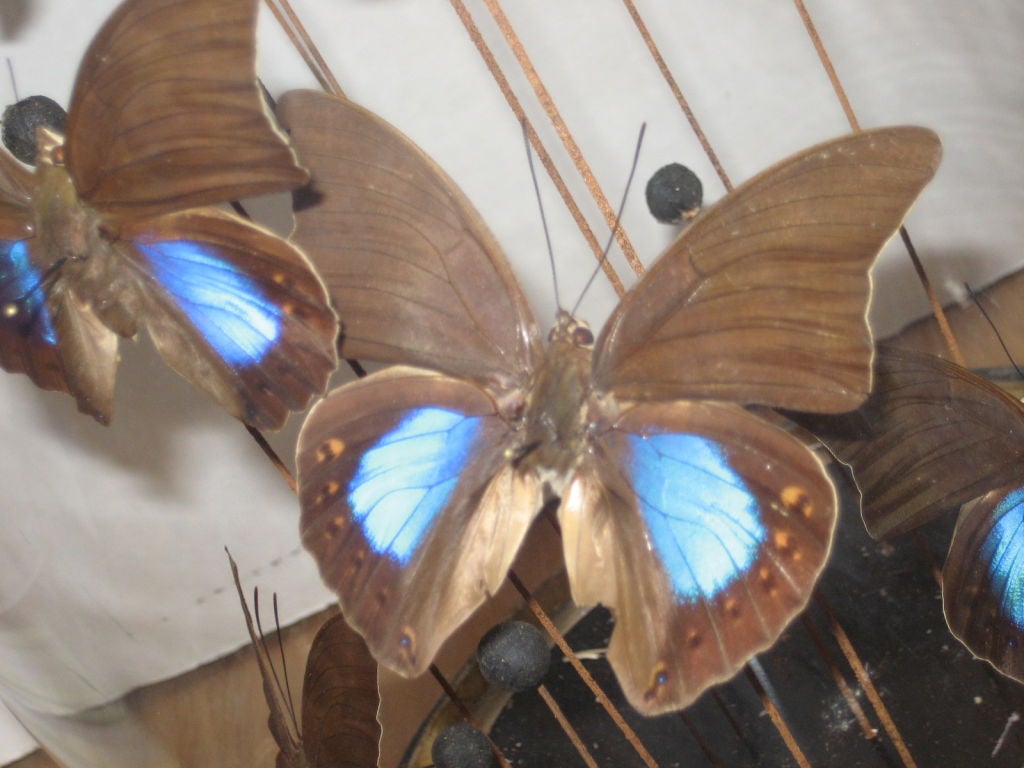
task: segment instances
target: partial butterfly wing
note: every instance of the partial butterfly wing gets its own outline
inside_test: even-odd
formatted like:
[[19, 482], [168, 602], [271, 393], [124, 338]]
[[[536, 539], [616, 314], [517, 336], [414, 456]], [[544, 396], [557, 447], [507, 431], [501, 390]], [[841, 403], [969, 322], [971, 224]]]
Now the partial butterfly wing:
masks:
[[876, 357], [874, 392], [858, 411], [830, 416], [793, 413], [786, 415], [815, 434], [838, 459], [850, 467], [861, 494], [862, 512], [866, 528], [873, 538], [887, 538], [907, 531], [994, 488], [1020, 481], [1024, 472], [1024, 405], [991, 383], [961, 367], [930, 355], [881, 346]]
[[377, 681], [377, 665], [361, 637], [348, 626], [341, 614], [329, 619], [317, 633], [309, 653], [304, 678], [302, 700], [302, 735], [306, 758], [311, 768], [373, 768], [377, 767], [381, 729], [376, 717], [380, 699]]
[[24, 228], [28, 224], [30, 216], [29, 209], [31, 202], [33, 183], [32, 173], [7, 151], [0, 151], [0, 225], [4, 228], [2, 233], [5, 238], [29, 234]]
[[1024, 682], [1024, 485], [1024, 468], [1015, 484], [992, 491], [964, 507], [960, 514], [943, 572], [943, 603], [945, 615], [951, 631], [976, 656], [989, 662], [1004, 674]]
[[575, 601], [580, 604], [602, 603], [613, 608], [617, 623], [609, 646], [609, 660], [632, 706], [650, 716], [686, 706], [710, 685], [732, 676], [753, 654], [771, 645], [791, 618], [804, 607], [829, 553], [835, 520], [835, 493], [816, 457], [791, 435], [734, 405], [709, 401], [634, 404], [596, 434], [594, 454], [586, 459], [563, 496], [560, 512], [567, 568]]
[[278, 115], [313, 175], [312, 189], [297, 200], [296, 227], [292, 237], [317, 265], [344, 320], [341, 354], [348, 357], [419, 366], [474, 380], [496, 393], [523, 387], [528, 382], [536, 358], [538, 335], [530, 307], [496, 242], [465, 196], [434, 162], [385, 121], [349, 101], [309, 90], [286, 93], [277, 106]]
[[596, 388], [630, 400], [715, 399], [827, 413], [856, 408], [870, 391], [872, 343], [865, 316], [871, 291], [868, 269], [938, 166], [942, 148], [935, 134], [924, 128], [898, 127], [862, 132], [810, 148], [759, 174], [691, 223], [615, 310], [596, 343], [594, 378]]
[[139, 217], [291, 189], [302, 185], [309, 177], [296, 163], [294, 153], [272, 123], [255, 78], [256, 18], [259, 0], [129, 0], [116, 9], [92, 42], [80, 66], [68, 112], [66, 160], [80, 198], [89, 205], [112, 215]]
[[338, 595], [344, 614], [380, 662], [408, 677], [424, 672], [444, 640], [502, 583], [529, 526], [541, 507], [541, 487], [533, 475], [519, 476], [506, 454], [516, 438], [491, 395], [471, 383], [426, 370], [397, 366], [334, 390], [312, 410], [299, 436], [297, 459], [303, 543], [318, 562], [322, 578]]

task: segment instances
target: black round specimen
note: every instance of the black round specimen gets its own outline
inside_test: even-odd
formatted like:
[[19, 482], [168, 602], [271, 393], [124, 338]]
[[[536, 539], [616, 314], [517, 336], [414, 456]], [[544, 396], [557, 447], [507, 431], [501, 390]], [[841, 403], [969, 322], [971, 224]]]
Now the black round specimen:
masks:
[[521, 691], [537, 686], [547, 673], [550, 661], [550, 653], [544, 633], [533, 625], [519, 621], [508, 621], [494, 627], [482, 638], [477, 650], [477, 658], [482, 674], [489, 682], [506, 690]]
[[660, 222], [668, 224], [676, 224], [685, 219], [690, 219], [699, 212], [702, 202], [702, 185], [698, 177], [689, 168], [677, 163], [672, 163], [661, 168], [652, 175], [646, 187], [646, 200], [651, 214]]
[[56, 101], [44, 96], [31, 96], [9, 106], [4, 110], [2, 120], [2, 141], [5, 146], [18, 160], [34, 166], [37, 152], [36, 131], [38, 126], [43, 125], [63, 134], [65, 129], [67, 113]]
[[498, 764], [487, 736], [468, 722], [457, 722], [446, 727], [438, 734], [431, 748], [431, 756], [436, 768], [495, 768]]

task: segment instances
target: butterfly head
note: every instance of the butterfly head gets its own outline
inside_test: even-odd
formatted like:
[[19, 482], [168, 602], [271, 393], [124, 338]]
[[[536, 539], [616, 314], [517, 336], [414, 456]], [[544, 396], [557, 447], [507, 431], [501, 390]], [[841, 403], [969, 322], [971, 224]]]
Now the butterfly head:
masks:
[[548, 340], [552, 345], [565, 344], [574, 347], [589, 350], [593, 348], [594, 336], [588, 324], [584, 321], [578, 319], [564, 310], [558, 310], [556, 323], [549, 333]]

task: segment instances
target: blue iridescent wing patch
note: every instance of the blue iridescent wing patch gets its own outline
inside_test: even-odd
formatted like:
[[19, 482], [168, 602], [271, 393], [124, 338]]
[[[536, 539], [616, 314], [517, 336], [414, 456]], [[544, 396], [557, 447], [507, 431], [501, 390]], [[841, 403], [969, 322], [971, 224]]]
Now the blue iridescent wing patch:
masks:
[[743, 575], [750, 567], [765, 541], [766, 531], [760, 520], [758, 499], [730, 464], [722, 445], [706, 437], [694, 434], [666, 433], [646, 436], [629, 435], [630, 456], [627, 463], [637, 495], [637, 501], [655, 549], [669, 575], [676, 595], [683, 602], [711, 599]]
[[284, 311], [269, 300], [261, 288], [231, 260], [219, 254], [217, 247], [211, 244], [186, 240], [137, 243], [137, 248], [148, 260], [152, 275], [175, 301], [187, 318], [216, 353], [233, 368], [258, 366], [280, 337]]
[[1024, 682], [1024, 485], [1016, 485], [992, 491], [962, 509], [943, 571], [943, 601], [946, 618], [952, 632], [977, 656], [988, 661], [1005, 674]]
[[22, 240], [0, 240], [0, 322], [19, 335], [27, 339], [31, 338], [43, 344], [56, 345], [57, 337], [50, 311], [47, 307], [43, 273], [31, 263], [27, 242]]
[[405, 565], [416, 550], [426, 532], [449, 502], [468, 460], [472, 459], [481, 419], [439, 407], [423, 407], [409, 410], [394, 428], [384, 433], [360, 458], [357, 471], [348, 482], [346, 489], [349, 507], [375, 551]]
[[999, 614], [1019, 629], [1024, 630], [1024, 488], [1018, 488], [1005, 496], [993, 510], [994, 524], [985, 537], [979, 549], [979, 559], [987, 568], [992, 591], [999, 607]]

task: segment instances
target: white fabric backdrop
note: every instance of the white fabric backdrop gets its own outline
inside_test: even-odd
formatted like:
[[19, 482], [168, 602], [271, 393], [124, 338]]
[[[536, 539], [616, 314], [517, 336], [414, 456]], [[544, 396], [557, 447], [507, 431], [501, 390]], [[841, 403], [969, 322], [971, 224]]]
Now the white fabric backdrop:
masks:
[[[310, 560], [298, 548], [296, 507], [287, 490], [240, 426], [170, 373], [145, 342], [125, 347], [114, 426], [105, 429], [77, 414], [70, 398], [36, 390], [24, 376], [0, 375], [0, 694], [22, 713], [66, 714], [107, 702], [137, 686], [174, 675], [238, 647], [246, 640], [222, 548], [231, 547], [248, 581], [279, 592], [288, 617], [295, 618], [329, 602]], [[944, 165], [908, 221], [935, 284], [954, 298], [962, 279], [980, 286], [1020, 266], [1024, 218], [1021, 166], [1024, 147], [1024, 6], [1014, 0], [916, 0], [845, 3], [813, 0], [808, 4], [864, 126], [916, 122], [938, 130], [946, 146]], [[296, 10], [308, 25], [350, 98], [380, 113], [413, 138], [461, 184], [503, 244], [540, 317], [552, 319], [555, 304], [519, 127], [448, 2], [438, 0], [295, 0]], [[847, 130], [844, 118], [792, 5], [752, 0], [640, 1], [638, 6], [734, 182], [794, 151]], [[672, 229], [654, 223], [642, 203], [642, 185], [657, 167], [672, 160], [687, 163], [701, 175], [709, 203], [723, 192], [620, 2], [575, 0], [547, 3], [506, 0], [506, 11], [608, 197], [617, 200], [627, 173], [638, 127], [647, 121], [647, 139], [624, 227], [644, 261], [651, 262], [672, 237]], [[66, 103], [80, 56], [115, 0], [1, 0], [0, 55], [11, 59], [20, 95], [43, 93]], [[468, 5], [600, 238], [608, 232], [480, 0]], [[926, 311], [924, 297], [901, 249], [891, 248], [875, 271], [875, 328], [886, 333]], [[564, 297], [575, 297], [594, 262], [547, 179], [542, 178]], [[265, 8], [260, 19], [260, 73], [272, 92], [316, 85]], [[33, 743], [0, 713], [0, 764], [28, 751]], [[580, 313], [598, 327], [615, 300], [603, 284], [589, 294]], [[290, 460], [297, 419], [274, 442]], [[0, 72], [0, 103], [14, 101], [8, 79]]]

